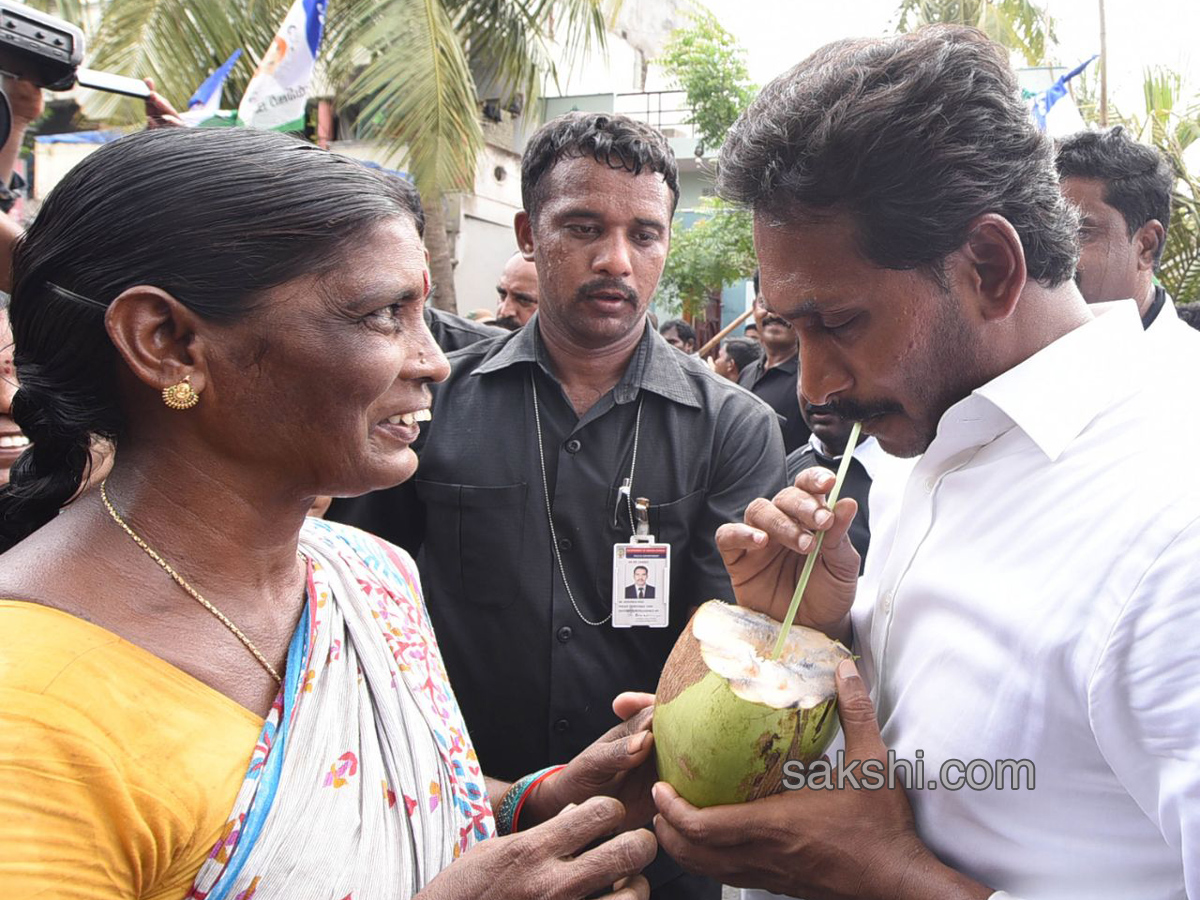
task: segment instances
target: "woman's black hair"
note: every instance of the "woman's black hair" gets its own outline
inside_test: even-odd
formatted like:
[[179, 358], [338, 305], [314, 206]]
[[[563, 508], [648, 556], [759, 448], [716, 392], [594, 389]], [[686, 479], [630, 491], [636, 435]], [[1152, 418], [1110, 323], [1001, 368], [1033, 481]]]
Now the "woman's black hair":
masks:
[[162, 288], [202, 318], [229, 322], [250, 311], [262, 292], [299, 277], [328, 271], [364, 230], [387, 219], [408, 218], [422, 232], [424, 221], [418, 194], [408, 182], [376, 173], [354, 161], [281, 134], [243, 129], [172, 128], [141, 132], [104, 146], [76, 165], [50, 194], [14, 252], [11, 315], [18, 382], [11, 415], [33, 444], [12, 467], [9, 484], [0, 491], [0, 550], [8, 548], [51, 519], [79, 489], [89, 464], [93, 436], [115, 443], [124, 426], [117, 388], [117, 353], [104, 328], [104, 310], [124, 289], [143, 284]]

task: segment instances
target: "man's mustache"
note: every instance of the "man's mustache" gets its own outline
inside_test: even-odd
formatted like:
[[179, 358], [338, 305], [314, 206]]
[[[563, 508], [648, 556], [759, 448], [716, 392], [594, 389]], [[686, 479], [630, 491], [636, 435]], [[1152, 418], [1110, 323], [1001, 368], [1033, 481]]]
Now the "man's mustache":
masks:
[[835, 400], [825, 404], [817, 405], [806, 402], [805, 407], [808, 415], [829, 415], [838, 417], [846, 421], [863, 421], [874, 416], [903, 413], [902, 407], [895, 403], [879, 401], [875, 402], [859, 402], [851, 400]]
[[586, 300], [589, 296], [600, 293], [613, 293], [620, 294], [627, 302], [636, 307], [639, 299], [636, 291], [631, 288], [619, 279], [611, 278], [599, 278], [588, 282], [577, 289], [575, 296], [578, 301]]
[[762, 326], [765, 327], [771, 324], [778, 324], [790, 329], [792, 326], [788, 321], [778, 316], [768, 313], [763, 316], [762, 321]]

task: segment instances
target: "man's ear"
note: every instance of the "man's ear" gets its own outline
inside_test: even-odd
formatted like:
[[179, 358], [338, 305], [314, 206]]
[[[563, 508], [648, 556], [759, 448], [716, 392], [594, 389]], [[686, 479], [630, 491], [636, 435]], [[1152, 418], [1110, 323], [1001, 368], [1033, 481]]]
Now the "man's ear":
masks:
[[1137, 254], [1139, 271], [1148, 271], [1154, 269], [1156, 257], [1160, 255], [1160, 249], [1166, 241], [1166, 232], [1162, 224], [1156, 219], [1151, 219], [1135, 232], [1133, 240]]
[[532, 232], [532, 224], [530, 216], [525, 210], [521, 210], [514, 216], [514, 226], [519, 250], [525, 260], [534, 263], [534, 246]]
[[106, 330], [127, 366], [136, 378], [158, 392], [189, 377], [192, 388], [199, 394], [207, 386], [206, 344], [197, 331], [201, 319], [169, 293], [157, 287], [140, 285], [126, 289], [110, 305], [105, 314]]
[[966, 240], [960, 250], [950, 256], [955, 271], [955, 280], [971, 294], [981, 318], [986, 321], [1000, 320], [1012, 315], [1027, 281], [1027, 271], [1023, 247], [1019, 236], [1010, 222], [999, 214], [989, 213], [975, 218], [968, 226]]

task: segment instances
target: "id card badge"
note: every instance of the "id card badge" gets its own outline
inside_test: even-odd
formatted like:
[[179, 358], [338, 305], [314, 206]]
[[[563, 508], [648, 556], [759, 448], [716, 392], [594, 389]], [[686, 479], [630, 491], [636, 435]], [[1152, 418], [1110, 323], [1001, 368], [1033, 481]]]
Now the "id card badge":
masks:
[[670, 558], [670, 544], [655, 542], [653, 535], [649, 534], [648, 501], [640, 497], [637, 502], [637, 517], [636, 530], [629, 543], [614, 545], [613, 566], [613, 628], [641, 627], [663, 628], [669, 625]]

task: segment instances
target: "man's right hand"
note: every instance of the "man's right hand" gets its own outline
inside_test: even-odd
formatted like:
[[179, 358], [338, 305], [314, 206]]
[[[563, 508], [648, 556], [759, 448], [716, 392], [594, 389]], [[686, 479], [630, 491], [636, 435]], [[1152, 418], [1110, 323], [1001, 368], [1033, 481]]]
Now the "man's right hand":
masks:
[[9, 100], [14, 126], [18, 128], [25, 128], [43, 114], [45, 107], [44, 95], [41, 89], [31, 81], [5, 77], [4, 82], [4, 91]]
[[747, 507], [744, 524], [726, 524], [717, 529], [716, 542], [731, 580], [738, 604], [764, 613], [782, 622], [817, 532], [825, 532], [820, 556], [811, 575], [796, 623], [820, 630], [833, 638], [844, 639], [847, 631], [845, 624], [854, 596], [861, 559], [848, 538], [848, 530], [858, 508], [855, 499], [841, 498], [831, 512], [825, 498], [834, 486], [835, 474], [817, 466], [801, 471], [792, 487], [786, 488], [769, 501], [759, 498]]
[[418, 900], [582, 900], [604, 889], [603, 900], [648, 900], [649, 885], [639, 874], [656, 856], [657, 842], [652, 833], [644, 829], [621, 833], [588, 850], [588, 845], [618, 832], [626, 813], [620, 801], [607, 797], [594, 797], [527, 831], [483, 841], [446, 868], [417, 895]]
[[154, 80], [146, 77], [144, 81], [152, 93], [145, 100], [146, 130], [171, 127], [186, 127], [179, 114], [168, 101], [156, 92]]

